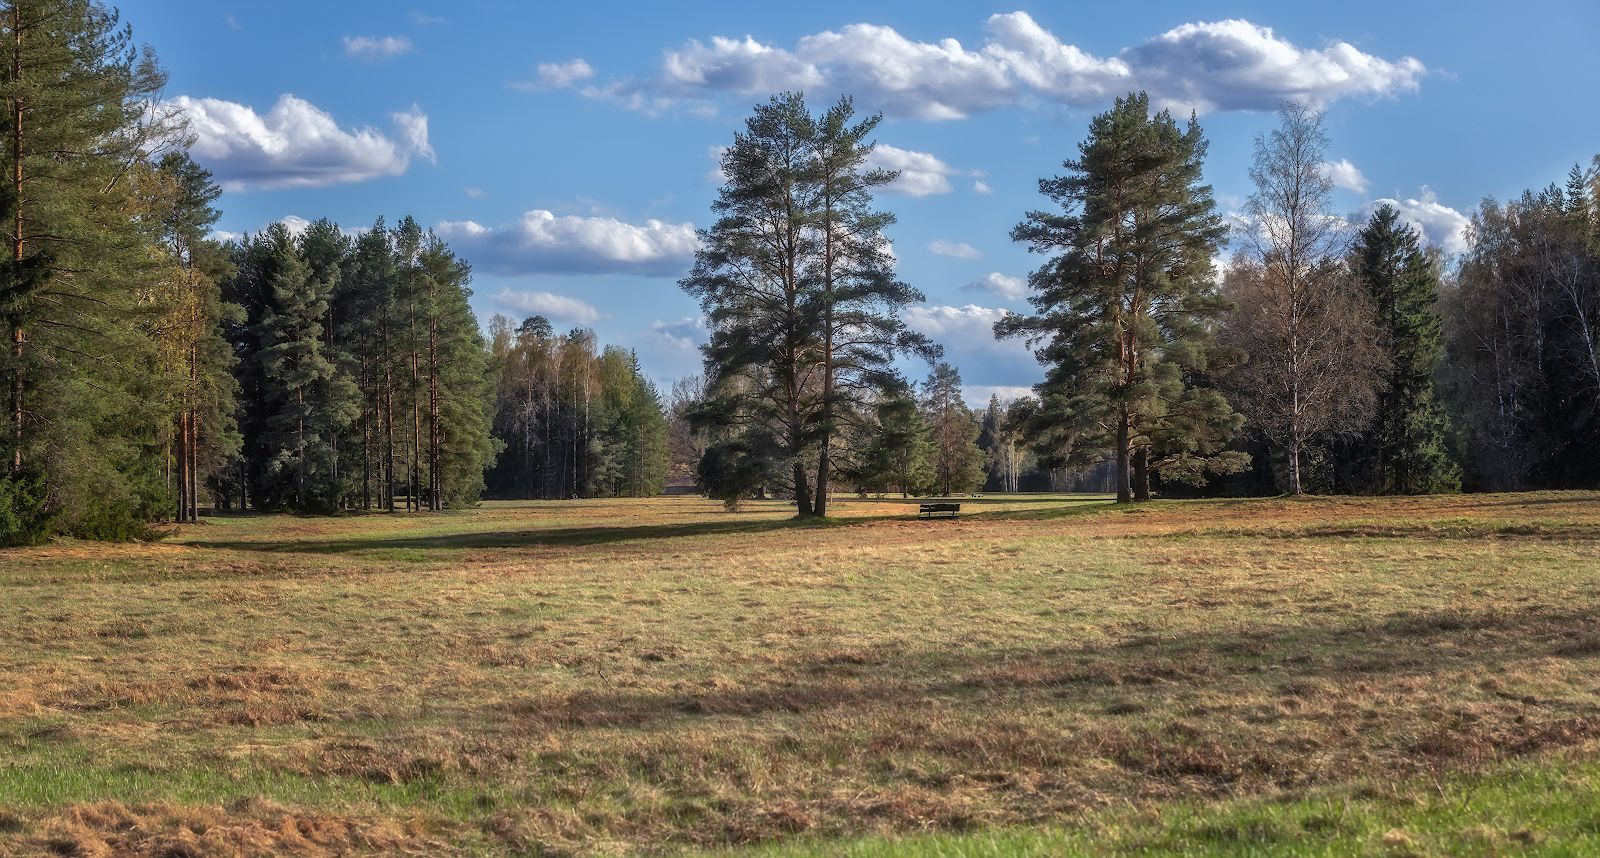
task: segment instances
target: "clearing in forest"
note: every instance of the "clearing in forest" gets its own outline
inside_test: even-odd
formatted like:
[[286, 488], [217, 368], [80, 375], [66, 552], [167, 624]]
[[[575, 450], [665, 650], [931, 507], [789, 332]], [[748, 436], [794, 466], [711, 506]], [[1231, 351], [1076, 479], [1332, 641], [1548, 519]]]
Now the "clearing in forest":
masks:
[[1160, 852], [1276, 845], [1287, 851], [1497, 852], [1529, 846], [1578, 851], [1600, 847], [1600, 813], [1588, 806], [1600, 777], [1600, 493], [1554, 493], [1389, 499], [1171, 501], [1118, 509], [1096, 497], [1016, 496], [965, 499], [960, 520], [915, 521], [917, 501], [837, 499], [832, 522], [797, 526], [780, 503], [757, 503], [734, 515], [703, 499], [498, 503], [447, 514], [338, 517], [218, 516], [154, 545], [63, 543], [0, 554], [0, 854], [262, 854], [353, 850], [596, 853], [706, 849], [804, 854], [1058, 854], [1123, 846]]

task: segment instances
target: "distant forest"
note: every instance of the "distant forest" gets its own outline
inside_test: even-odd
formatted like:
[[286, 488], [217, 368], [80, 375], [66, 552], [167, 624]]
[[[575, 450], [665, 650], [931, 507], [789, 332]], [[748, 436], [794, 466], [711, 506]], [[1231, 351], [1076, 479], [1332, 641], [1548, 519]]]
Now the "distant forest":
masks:
[[[112, 11], [92, 0], [11, 0], [0, 17], [1, 80], [0, 295], [6, 411], [0, 496], [0, 544], [29, 544], [59, 534], [106, 539], [148, 538], [153, 523], [197, 520], [201, 507], [318, 513], [449, 509], [491, 498], [652, 496], [671, 480], [735, 505], [749, 497], [787, 497], [801, 515], [825, 515], [834, 492], [950, 495], [975, 491], [1099, 489], [1133, 501], [1159, 494], [1413, 493], [1600, 486], [1600, 156], [1549, 186], [1475, 212], [1466, 253], [1445, 259], [1390, 207], [1350, 224], [1330, 209], [1322, 116], [1292, 104], [1257, 142], [1247, 211], [1227, 222], [1203, 177], [1207, 143], [1198, 119], [1174, 117], [1133, 92], [1098, 117], [1011, 235], [1043, 260], [1030, 279], [1033, 311], [1003, 319], [995, 335], [1028, 341], [1045, 372], [1032, 397], [968, 408], [957, 368], [901, 318], [924, 295], [898, 278], [888, 236], [896, 220], [874, 197], [897, 174], [867, 166], [878, 116], [859, 116], [847, 96], [814, 114], [800, 94], [781, 94], [756, 108], [721, 156], [722, 185], [683, 290], [700, 302], [710, 331], [702, 375], [658, 391], [632, 353], [600, 344], [591, 330], [556, 331], [546, 318], [477, 320], [469, 304], [471, 265], [411, 217], [348, 231], [324, 219], [295, 234], [281, 224], [227, 243], [213, 237], [220, 188], [190, 156], [184, 120], [160, 101], [165, 74]], [[906, 376], [918, 364], [930, 372], [919, 386]]]

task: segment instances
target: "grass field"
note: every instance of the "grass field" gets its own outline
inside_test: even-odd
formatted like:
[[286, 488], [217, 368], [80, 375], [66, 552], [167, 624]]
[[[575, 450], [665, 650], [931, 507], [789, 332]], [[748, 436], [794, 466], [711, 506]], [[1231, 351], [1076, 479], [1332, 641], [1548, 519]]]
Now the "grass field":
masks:
[[0, 554], [0, 855], [451, 853], [595, 854], [708, 850], [735, 855], [1028, 855], [1138, 853], [1596, 854], [1600, 843], [1600, 493], [1431, 498], [1160, 502], [1124, 510], [1084, 496], [972, 499], [960, 521], [915, 521], [898, 501], [839, 501], [835, 521], [797, 527], [777, 503], [730, 514], [699, 498], [498, 504], [452, 514], [332, 517], [220, 516], [150, 545], [61, 544]]

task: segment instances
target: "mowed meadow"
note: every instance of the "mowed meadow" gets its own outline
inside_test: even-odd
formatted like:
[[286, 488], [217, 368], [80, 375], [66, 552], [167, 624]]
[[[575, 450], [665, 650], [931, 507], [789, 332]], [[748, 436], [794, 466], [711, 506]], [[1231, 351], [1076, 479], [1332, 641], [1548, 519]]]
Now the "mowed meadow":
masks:
[[1523, 848], [1577, 854], [1600, 848], [1600, 744], [1600, 493], [1383, 498], [1166, 502], [1117, 508], [1098, 497], [1016, 496], [969, 499], [959, 521], [919, 521], [897, 500], [838, 499], [833, 520], [797, 525], [781, 502], [751, 502], [738, 514], [699, 498], [508, 503], [429, 515], [215, 516], [149, 545], [60, 542], [0, 555], [0, 855], [674, 853], [1007, 855], [1119, 852], [1498, 854]]

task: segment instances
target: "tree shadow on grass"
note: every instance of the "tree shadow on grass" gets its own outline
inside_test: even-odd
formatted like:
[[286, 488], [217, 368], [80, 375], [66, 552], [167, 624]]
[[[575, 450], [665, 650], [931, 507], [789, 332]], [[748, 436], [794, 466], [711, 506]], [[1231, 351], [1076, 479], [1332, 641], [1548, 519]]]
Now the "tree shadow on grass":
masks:
[[[660, 524], [518, 529], [411, 536], [358, 537], [326, 540], [193, 540], [184, 544], [202, 548], [275, 553], [338, 554], [393, 550], [513, 549], [517, 548], [594, 546], [626, 542], [728, 535], [755, 535], [783, 531], [819, 530], [895, 521], [918, 521], [916, 505], [928, 499], [914, 499], [906, 502], [884, 500], [885, 514], [877, 515], [814, 519], [782, 518], [751, 519], [730, 515], [726, 519]], [[962, 521], [1022, 521], [1043, 520], [1107, 509], [1114, 504], [1097, 498], [1065, 499], [1059, 497], [1049, 500], [1060, 508], [1019, 510], [999, 509], [964, 513]], [[944, 519], [929, 521], [930, 533], [936, 534]], [[1009, 501], [997, 500], [989, 502], [998, 505]]]
[[893, 518], [886, 516], [879, 518], [808, 520], [786, 519], [734, 520], [645, 525], [577, 527], [488, 531], [404, 537], [355, 538], [331, 540], [236, 541], [198, 540], [186, 544], [204, 548], [279, 553], [335, 554], [369, 551], [419, 549], [506, 549], [510, 548], [591, 546], [624, 542], [737, 534], [757, 534], [788, 530], [820, 529]]
[[[1006, 651], [904, 652], [862, 649], [815, 652], [794, 661], [791, 679], [748, 687], [668, 692], [601, 690], [496, 702], [486, 716], [496, 721], [509, 717], [538, 728], [649, 728], [704, 717], [757, 718], [772, 715], [885, 706], [902, 711], [954, 700], [981, 707], [996, 697], [1033, 695], [1053, 706], [1102, 708], [1147, 697], [1131, 712], [1159, 708], [1159, 700], [1202, 691], [1266, 689], [1275, 696], [1338, 693], [1339, 688], [1397, 677], [1423, 677], [1464, 670], [1490, 673], [1496, 668], [1542, 658], [1589, 658], [1600, 656], [1600, 637], [1591, 632], [1600, 616], [1595, 610], [1566, 611], [1547, 609], [1512, 612], [1441, 609], [1335, 624], [1137, 638], [1089, 646], [1060, 646]], [[1600, 717], [1586, 704], [1537, 703], [1543, 715], [1583, 716], [1587, 738], [1600, 737]], [[1527, 703], [1527, 699], [1508, 694], [1505, 699]]]

